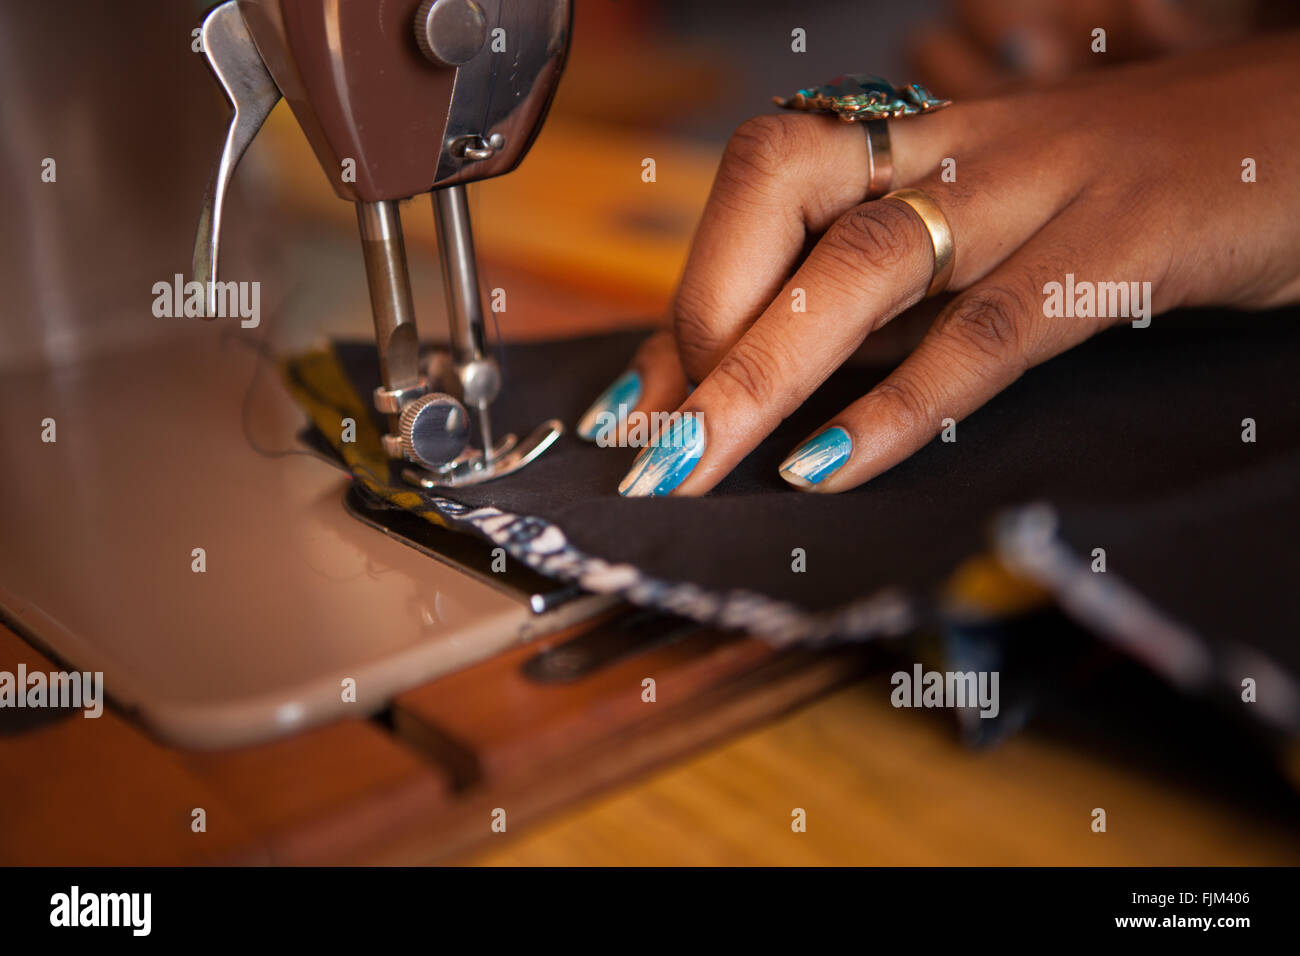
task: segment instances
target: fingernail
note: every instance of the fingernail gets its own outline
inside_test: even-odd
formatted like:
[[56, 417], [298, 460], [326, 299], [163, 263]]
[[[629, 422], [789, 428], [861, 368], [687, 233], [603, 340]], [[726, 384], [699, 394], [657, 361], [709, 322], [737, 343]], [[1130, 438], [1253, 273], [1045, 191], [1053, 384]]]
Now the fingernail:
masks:
[[779, 473], [788, 483], [801, 488], [809, 488], [818, 484], [841, 467], [849, 459], [852, 449], [852, 441], [845, 428], [834, 426], [814, 436], [794, 451], [780, 466]]
[[661, 432], [653, 444], [647, 447], [639, 454], [632, 467], [619, 485], [619, 494], [630, 497], [657, 496], [669, 494], [689, 475], [702, 456], [705, 445], [704, 427], [698, 413], [683, 413]]
[[620, 376], [602, 392], [580, 419], [576, 429], [578, 437], [588, 441], [596, 441], [602, 431], [610, 431], [617, 428], [618, 424], [640, 401], [642, 393], [642, 381], [636, 370], [629, 370]]

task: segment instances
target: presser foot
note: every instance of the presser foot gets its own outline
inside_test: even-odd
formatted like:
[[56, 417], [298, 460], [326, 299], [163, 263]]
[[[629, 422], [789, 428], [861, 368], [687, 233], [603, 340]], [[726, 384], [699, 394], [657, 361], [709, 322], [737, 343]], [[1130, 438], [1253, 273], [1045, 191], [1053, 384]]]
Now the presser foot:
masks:
[[507, 435], [494, 445], [490, 459], [479, 449], [468, 449], [455, 459], [440, 467], [432, 469], [412, 465], [403, 469], [402, 476], [405, 481], [427, 490], [474, 486], [514, 473], [540, 457], [564, 433], [564, 425], [559, 419], [552, 419], [540, 425], [521, 442], [517, 442], [513, 434]]

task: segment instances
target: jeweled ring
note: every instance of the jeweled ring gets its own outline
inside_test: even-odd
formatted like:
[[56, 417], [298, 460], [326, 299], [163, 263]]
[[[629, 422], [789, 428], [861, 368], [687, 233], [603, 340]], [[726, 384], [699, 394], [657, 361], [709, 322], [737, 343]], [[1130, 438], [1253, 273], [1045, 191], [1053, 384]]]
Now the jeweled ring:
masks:
[[799, 90], [790, 98], [774, 97], [774, 102], [783, 108], [833, 114], [846, 122], [863, 121], [868, 147], [868, 180], [867, 199], [879, 198], [889, 191], [893, 174], [892, 155], [887, 120], [927, 113], [950, 105], [950, 101], [936, 98], [919, 84], [909, 84], [900, 89], [879, 77], [865, 74], [841, 76], [822, 86]]
[[926, 294], [927, 298], [942, 292], [950, 282], [955, 260], [955, 245], [952, 231], [942, 211], [932, 198], [923, 191], [909, 188], [897, 190], [886, 195], [882, 201], [894, 200], [907, 206], [920, 218], [930, 236], [934, 260], [932, 276]]

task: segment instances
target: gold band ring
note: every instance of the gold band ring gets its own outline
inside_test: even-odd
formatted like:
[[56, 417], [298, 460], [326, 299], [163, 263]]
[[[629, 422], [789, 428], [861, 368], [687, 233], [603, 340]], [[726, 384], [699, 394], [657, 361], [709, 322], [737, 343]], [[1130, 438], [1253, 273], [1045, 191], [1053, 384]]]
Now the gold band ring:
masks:
[[889, 192], [893, 176], [892, 151], [887, 119], [867, 120], [861, 124], [865, 130], [868, 152], [868, 168], [869, 178], [866, 198], [870, 200], [882, 197]]
[[934, 261], [932, 276], [926, 294], [927, 298], [942, 292], [947, 286], [952, 274], [955, 258], [955, 245], [952, 231], [942, 211], [929, 195], [917, 189], [900, 189], [883, 196], [884, 200], [895, 200], [907, 206], [921, 219], [931, 239]]

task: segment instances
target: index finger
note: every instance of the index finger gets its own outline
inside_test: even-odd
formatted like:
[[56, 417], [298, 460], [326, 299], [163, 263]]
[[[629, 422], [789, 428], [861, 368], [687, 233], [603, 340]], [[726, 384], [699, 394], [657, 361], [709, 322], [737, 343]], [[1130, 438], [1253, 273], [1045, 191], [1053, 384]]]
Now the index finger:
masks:
[[861, 129], [826, 115], [761, 115], [743, 123], [731, 137], [721, 161], [672, 305], [673, 325], [683, 365], [693, 381], [701, 381], [779, 291], [801, 254], [808, 232], [822, 232], [840, 213], [861, 201], [868, 188], [867, 140]]
[[640, 454], [618, 489], [623, 495], [702, 494], [714, 485], [854, 351], [875, 323], [885, 320], [922, 298], [931, 278], [933, 250], [928, 233], [918, 217], [896, 201], [867, 202], [839, 218], [789, 282], [790, 290], [806, 291], [807, 311], [792, 310], [790, 293], [782, 294], [725, 355], [680, 409], [683, 417]]

